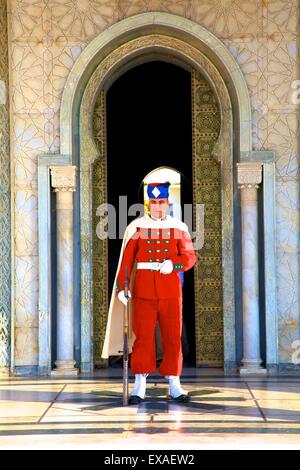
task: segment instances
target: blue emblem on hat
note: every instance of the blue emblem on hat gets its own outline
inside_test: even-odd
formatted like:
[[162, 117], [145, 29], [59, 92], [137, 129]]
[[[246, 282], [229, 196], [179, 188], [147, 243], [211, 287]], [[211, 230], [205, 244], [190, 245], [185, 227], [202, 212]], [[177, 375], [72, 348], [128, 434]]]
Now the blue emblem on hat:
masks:
[[163, 183], [149, 183], [147, 187], [147, 193], [148, 197], [153, 199], [153, 198], [157, 199], [168, 198], [169, 196], [169, 190], [170, 182], [167, 182]]

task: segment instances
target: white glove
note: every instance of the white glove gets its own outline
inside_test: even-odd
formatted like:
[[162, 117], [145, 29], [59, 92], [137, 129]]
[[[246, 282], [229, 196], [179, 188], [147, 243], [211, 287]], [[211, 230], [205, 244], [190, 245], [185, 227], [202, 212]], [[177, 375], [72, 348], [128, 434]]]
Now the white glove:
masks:
[[173, 270], [173, 262], [170, 260], [165, 260], [162, 264], [161, 268], [160, 269], [160, 273], [165, 274], [170, 274]]
[[[123, 290], [119, 292], [118, 295], [119, 300], [126, 306], [128, 301], [128, 298], [126, 298], [124, 290]], [[128, 289], [128, 297], [131, 297], [131, 293]]]

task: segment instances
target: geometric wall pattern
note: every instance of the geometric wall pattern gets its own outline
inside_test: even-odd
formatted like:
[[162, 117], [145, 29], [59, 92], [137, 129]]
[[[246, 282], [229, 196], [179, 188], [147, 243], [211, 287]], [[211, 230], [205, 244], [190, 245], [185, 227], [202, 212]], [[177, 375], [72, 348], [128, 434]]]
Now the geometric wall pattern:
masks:
[[[63, 89], [70, 70], [76, 59], [89, 42], [113, 23], [131, 15], [154, 10], [172, 13], [191, 19], [207, 29], [225, 44], [241, 68], [250, 93], [253, 121], [252, 127], [253, 145], [256, 150], [275, 150], [276, 163], [276, 192], [277, 296], [280, 332], [279, 339], [280, 362], [290, 362], [290, 347], [292, 340], [300, 338], [299, 312], [300, 308], [300, 295], [299, 146], [299, 105], [292, 101], [292, 82], [299, 79], [299, 0], [275, 0], [268, 2], [257, 0], [228, 1], [210, 0], [197, 1], [192, 0], [15, 0], [8, 3], [10, 37], [12, 90], [11, 99], [12, 120], [11, 141], [17, 199], [17, 224], [26, 213], [27, 223], [24, 233], [13, 234], [18, 250], [15, 265], [22, 266], [22, 276], [13, 282], [23, 281], [14, 294], [23, 296], [20, 301], [16, 297], [15, 304], [22, 322], [18, 328], [23, 329], [22, 336], [16, 342], [25, 364], [36, 364], [36, 352], [32, 345], [37, 344], [35, 332], [38, 310], [35, 287], [38, 277], [36, 206], [36, 161], [38, 153], [59, 151], [59, 111]], [[2, 256], [0, 331], [5, 337], [8, 326], [10, 266], [9, 232], [10, 228], [9, 209], [9, 191], [8, 126], [1, 128], [0, 158], [1, 224], [0, 248]], [[0, 0], [0, 80], [7, 81], [6, 1]], [[8, 344], [1, 338], [1, 361], [7, 361]], [[7, 107], [0, 104], [0, 123], [7, 123]], [[26, 239], [25, 250], [20, 251], [22, 238]], [[31, 302], [29, 311], [24, 312], [29, 298]], [[286, 221], [293, 230], [286, 230]], [[0, 81], [0, 103], [2, 90]]]
[[99, 368], [108, 362], [102, 359], [101, 356], [105, 335], [108, 309], [108, 284], [107, 280], [108, 252], [108, 246], [107, 239], [101, 239], [97, 236], [96, 229], [99, 219], [97, 215], [97, 208], [106, 202], [107, 187], [106, 166], [106, 130], [105, 91], [101, 90], [96, 101], [93, 116], [93, 130], [95, 142], [99, 151], [99, 155], [93, 164], [92, 176], [93, 186], [92, 198], [93, 210], [93, 293], [93, 339], [94, 365]]
[[201, 203], [204, 207], [204, 246], [197, 251], [198, 262], [195, 267], [195, 309], [196, 345], [196, 366], [222, 366], [224, 361], [223, 352], [224, 347], [223, 318], [222, 261], [222, 230], [221, 183], [221, 164], [213, 157], [212, 152], [220, 132], [220, 114], [215, 94], [207, 82], [199, 72], [192, 69], [192, 124], [193, 146], [193, 195], [194, 205]]
[[1, 262], [0, 277], [0, 368], [5, 367], [9, 367], [10, 357], [10, 339], [11, 283], [11, 245], [10, 228], [11, 224], [10, 211], [10, 164], [9, 141], [9, 116], [8, 81], [7, 18], [6, 0], [0, 0], [0, 82], [1, 86], [0, 101], [0, 258]]

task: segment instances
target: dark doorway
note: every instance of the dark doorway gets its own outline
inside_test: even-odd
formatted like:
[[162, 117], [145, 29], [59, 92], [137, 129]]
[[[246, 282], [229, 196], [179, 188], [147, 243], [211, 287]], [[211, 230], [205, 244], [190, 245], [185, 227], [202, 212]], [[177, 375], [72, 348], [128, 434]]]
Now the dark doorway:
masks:
[[[153, 61], [137, 66], [125, 73], [114, 82], [108, 91], [106, 99], [107, 119], [107, 164], [108, 202], [114, 205], [118, 216], [119, 196], [126, 195], [128, 206], [138, 202], [143, 203], [143, 194], [141, 182], [150, 171], [161, 166], [169, 166], [182, 173], [181, 196], [182, 204], [193, 203], [192, 180], [192, 145], [191, 78], [190, 72], [176, 65], [161, 61]], [[185, 272], [183, 293], [184, 297], [183, 316], [185, 328], [183, 334], [184, 365], [195, 367], [195, 332], [194, 283], [193, 270]], [[109, 295], [111, 295], [122, 240], [109, 240]], [[128, 223], [135, 217], [128, 217]]]

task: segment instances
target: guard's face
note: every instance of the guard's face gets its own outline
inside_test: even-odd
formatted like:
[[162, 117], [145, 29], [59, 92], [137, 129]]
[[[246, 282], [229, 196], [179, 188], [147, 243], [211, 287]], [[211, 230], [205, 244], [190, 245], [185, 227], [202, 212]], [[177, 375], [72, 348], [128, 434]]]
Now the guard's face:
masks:
[[150, 198], [149, 201], [149, 207], [151, 216], [155, 217], [156, 218], [163, 218], [166, 216], [169, 204], [168, 199], [169, 198], [154, 199], [156, 198]]

